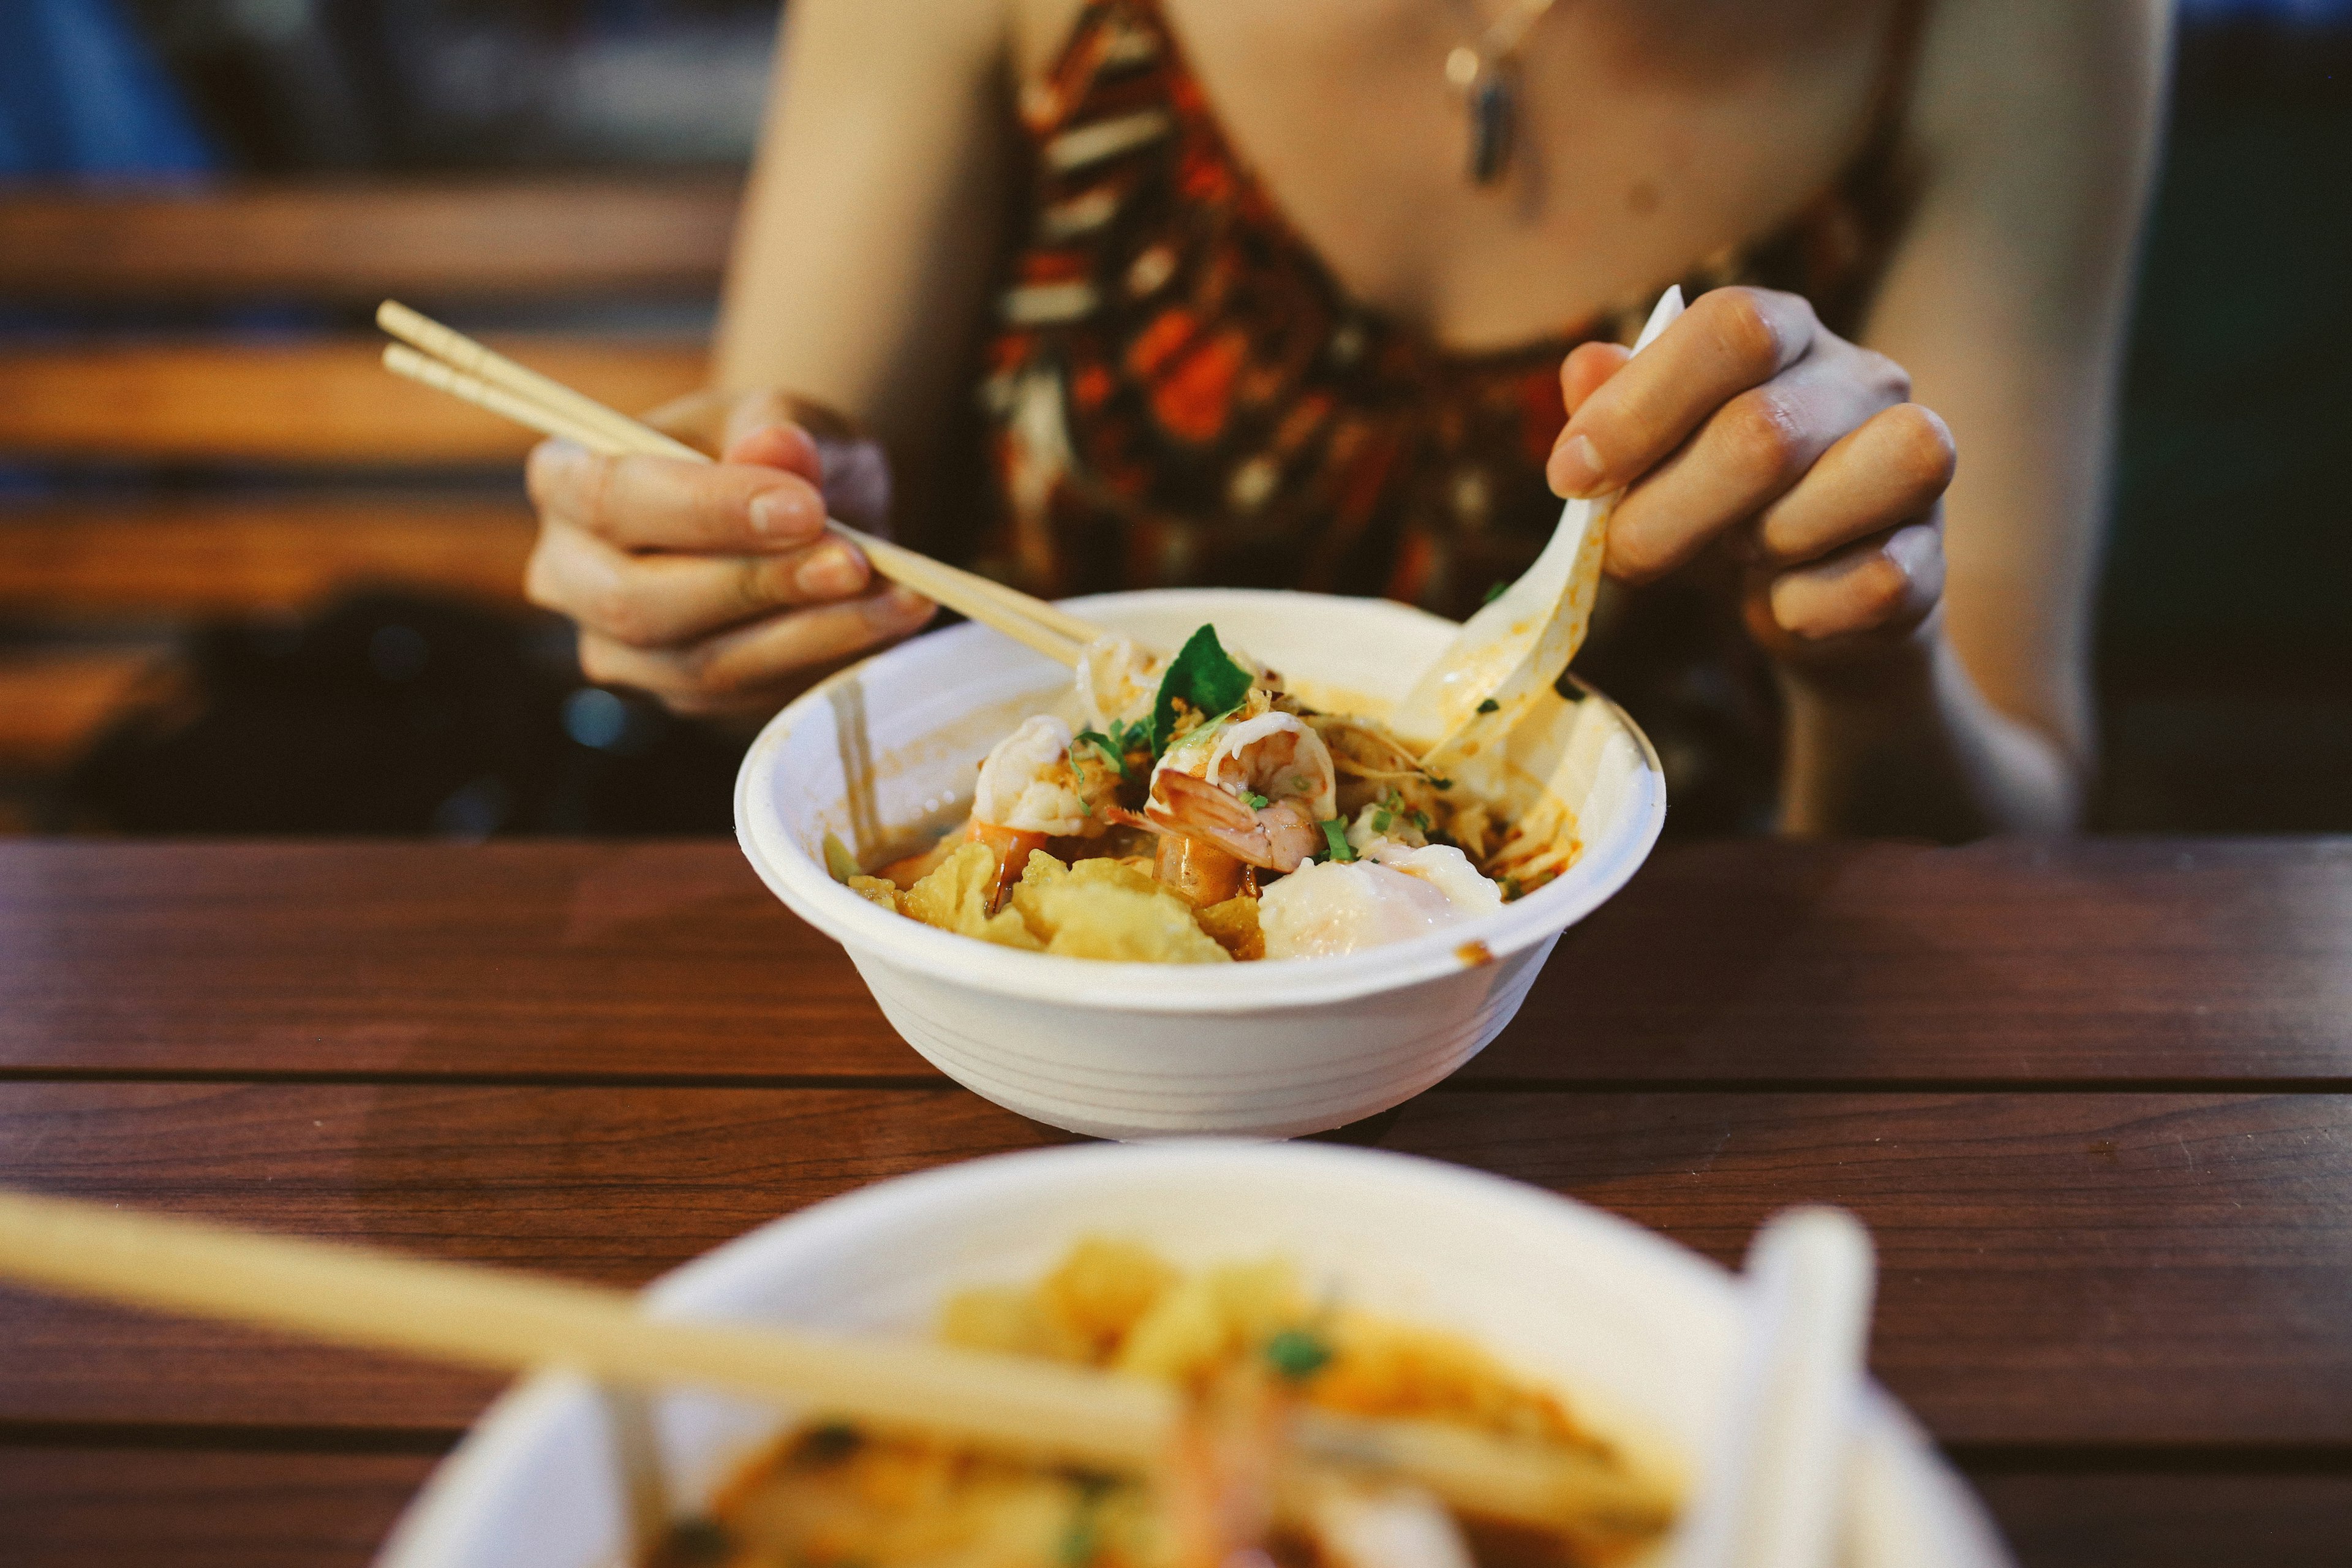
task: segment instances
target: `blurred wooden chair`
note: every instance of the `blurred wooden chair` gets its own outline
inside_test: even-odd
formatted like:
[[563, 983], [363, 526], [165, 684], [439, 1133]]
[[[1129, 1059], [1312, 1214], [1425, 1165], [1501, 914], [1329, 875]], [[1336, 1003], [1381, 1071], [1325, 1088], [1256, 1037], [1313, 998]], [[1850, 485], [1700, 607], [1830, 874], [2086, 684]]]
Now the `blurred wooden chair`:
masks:
[[[388, 294], [467, 326], [513, 320], [547, 325], [491, 338], [507, 351], [618, 407], [643, 409], [701, 383], [703, 313], [717, 290], [738, 191], [732, 180], [310, 184], [152, 192], [0, 190], [0, 303], [35, 307], [33, 328], [0, 337], [0, 829], [24, 823], [26, 801], [166, 668], [174, 630], [202, 617], [307, 609], [345, 586], [388, 584], [515, 604], [533, 526], [515, 479], [529, 437], [500, 421], [383, 374], [368, 314]], [[144, 320], [218, 323], [139, 330]], [[50, 330], [51, 318], [95, 324]]]

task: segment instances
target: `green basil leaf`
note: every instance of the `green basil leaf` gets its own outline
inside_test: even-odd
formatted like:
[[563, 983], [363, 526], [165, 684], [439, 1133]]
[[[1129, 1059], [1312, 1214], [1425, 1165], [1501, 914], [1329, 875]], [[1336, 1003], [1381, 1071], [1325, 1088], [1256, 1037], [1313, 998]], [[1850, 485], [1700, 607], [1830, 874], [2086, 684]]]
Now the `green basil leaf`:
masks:
[[1193, 633], [1168, 668], [1159, 687], [1153, 710], [1151, 740], [1154, 757], [1167, 751], [1177, 719], [1175, 703], [1181, 699], [1202, 715], [1204, 721], [1222, 716], [1243, 701], [1252, 685], [1252, 675], [1225, 653], [1212, 625], [1203, 625]]

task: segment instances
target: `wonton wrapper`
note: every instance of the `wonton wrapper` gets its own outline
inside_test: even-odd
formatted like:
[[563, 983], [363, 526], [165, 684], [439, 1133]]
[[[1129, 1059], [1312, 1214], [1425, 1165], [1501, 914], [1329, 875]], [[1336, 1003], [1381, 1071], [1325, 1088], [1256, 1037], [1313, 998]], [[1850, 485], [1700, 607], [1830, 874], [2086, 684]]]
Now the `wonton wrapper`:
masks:
[[900, 908], [906, 915], [940, 929], [1006, 946], [1034, 951], [1042, 945], [1014, 910], [1003, 909], [992, 917], [986, 910], [997, 879], [998, 859], [995, 851], [985, 844], [967, 841], [903, 894]]
[[1115, 962], [1228, 963], [1232, 956], [1195, 922], [1192, 905], [1137, 868], [1108, 858], [1081, 860], [1067, 868], [1042, 852], [1033, 852], [1012, 895], [1011, 909], [1047, 952]]
[[1242, 961], [1264, 959], [1265, 945], [1260, 923], [1258, 899], [1244, 894], [1196, 910], [1195, 920], [1204, 931], [1230, 952], [1234, 959]]

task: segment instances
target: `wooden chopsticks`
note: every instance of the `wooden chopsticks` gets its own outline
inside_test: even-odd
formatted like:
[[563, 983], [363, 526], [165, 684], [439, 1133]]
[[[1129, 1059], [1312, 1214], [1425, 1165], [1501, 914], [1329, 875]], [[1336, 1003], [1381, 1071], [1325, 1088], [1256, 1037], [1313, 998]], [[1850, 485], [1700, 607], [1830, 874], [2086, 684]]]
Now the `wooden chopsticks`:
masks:
[[[708, 462], [708, 455], [554, 381], [394, 300], [385, 300], [377, 310], [377, 324], [402, 342], [385, 346], [385, 368], [546, 435], [572, 440], [604, 456], [649, 455]], [[858, 545], [877, 572], [1063, 663], [1075, 668], [1085, 645], [1106, 634], [1101, 629], [1040, 599], [829, 519], [828, 528]]]
[[[627, 1293], [511, 1271], [408, 1258], [386, 1251], [267, 1235], [83, 1202], [0, 1190], [0, 1275], [78, 1295], [289, 1331], [319, 1340], [501, 1371], [562, 1367], [625, 1386], [684, 1384], [801, 1405], [813, 1411], [1126, 1473], [1149, 1472], [1168, 1460], [1185, 1416], [1174, 1391], [1152, 1383], [1072, 1366], [917, 1342], [886, 1342], [766, 1325], [717, 1324], [647, 1318]], [[1549, 1528], [1596, 1519], [1663, 1526], [1672, 1500], [1650, 1479], [1594, 1458], [1504, 1440], [1465, 1428], [1308, 1411], [1293, 1424], [1292, 1443], [1311, 1460], [1409, 1479], [1471, 1514]]]

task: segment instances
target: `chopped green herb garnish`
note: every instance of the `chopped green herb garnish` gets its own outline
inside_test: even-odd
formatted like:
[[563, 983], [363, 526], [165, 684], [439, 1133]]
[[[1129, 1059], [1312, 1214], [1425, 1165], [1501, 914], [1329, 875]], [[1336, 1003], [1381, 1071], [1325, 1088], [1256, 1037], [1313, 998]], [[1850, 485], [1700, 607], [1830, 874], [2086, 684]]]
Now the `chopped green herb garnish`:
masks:
[[1241, 796], [1242, 801], [1254, 810], [1264, 810], [1269, 803], [1267, 797], [1255, 792], [1244, 791]]
[[1497, 700], [1490, 697], [1483, 700], [1477, 707], [1476, 711], [1481, 714], [1492, 713], [1498, 710], [1499, 705]]
[[1123, 751], [1113, 738], [1090, 729], [1079, 732], [1073, 740], [1071, 748], [1075, 763], [1076, 751], [1081, 746], [1091, 746], [1104, 757], [1118, 770], [1122, 777], [1131, 782], [1134, 776]]
[[1252, 675], [1224, 651], [1212, 625], [1199, 626], [1169, 666], [1159, 687], [1152, 713], [1151, 749], [1155, 756], [1164, 752], [1174, 734], [1180, 699], [1210, 722], [1233, 710], [1245, 698], [1253, 682]]
[[1442, 792], [1450, 790], [1454, 785], [1454, 781], [1448, 778], [1438, 778], [1433, 777], [1430, 781], [1434, 788]]
[[1425, 813], [1416, 809], [1411, 815], [1411, 819], [1418, 830], [1426, 835], [1431, 829], [1431, 820]]
[[1512, 875], [1506, 875], [1501, 880], [1502, 895], [1506, 902], [1514, 901], [1521, 896], [1521, 885], [1518, 879]]
[[1328, 848], [1327, 858], [1331, 861], [1344, 863], [1356, 859], [1355, 852], [1346, 837], [1347, 823], [1345, 817], [1336, 817], [1320, 823]]
[[1510, 580], [1497, 580], [1486, 590], [1481, 600], [1482, 606], [1491, 604], [1507, 591]]
[[1392, 815], [1387, 808], [1383, 807], [1376, 810], [1372, 817], [1370, 826], [1375, 833], [1386, 834], [1392, 821]]
[[1306, 1380], [1328, 1363], [1334, 1355], [1331, 1347], [1322, 1339], [1307, 1329], [1289, 1329], [1278, 1332], [1268, 1341], [1264, 1352], [1266, 1360], [1280, 1375], [1294, 1382]]

